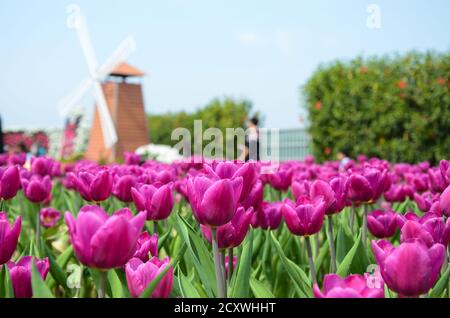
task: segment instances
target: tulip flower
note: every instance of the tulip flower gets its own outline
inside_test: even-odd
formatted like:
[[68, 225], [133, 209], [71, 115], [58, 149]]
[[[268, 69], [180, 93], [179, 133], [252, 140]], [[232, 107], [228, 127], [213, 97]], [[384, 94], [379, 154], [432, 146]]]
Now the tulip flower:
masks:
[[124, 159], [126, 165], [139, 165], [141, 161], [141, 156], [135, 153], [130, 152], [126, 152], [125, 151], [124, 156], [125, 161]]
[[[132, 297], [139, 297], [148, 286], [169, 264], [169, 258], [167, 257], [161, 262], [156, 256], [144, 263], [140, 258], [133, 258], [126, 264], [125, 269], [127, 284]], [[157, 285], [151, 296], [153, 298], [169, 298], [173, 285], [173, 270], [171, 267], [168, 271]]]
[[24, 166], [26, 162], [27, 158], [27, 154], [25, 153], [17, 153], [19, 154], [14, 154], [9, 157], [10, 166], [11, 165], [15, 165]]
[[387, 238], [393, 236], [395, 232], [398, 228], [397, 215], [396, 213], [390, 210], [385, 211], [381, 210], [376, 210], [368, 214], [367, 221], [367, 225], [369, 230], [375, 237], [380, 238]]
[[0, 266], [5, 263], [9, 261], [14, 252], [16, 248], [19, 236], [21, 229], [21, 217], [19, 216], [16, 220], [11, 228], [10, 224], [9, 224], [7, 216], [5, 212], [0, 212]]
[[138, 258], [145, 262], [149, 260], [149, 253], [153, 256], [158, 256], [158, 235], [156, 234], [151, 235], [147, 232], [142, 232], [137, 241], [137, 245], [136, 250], [133, 256]]
[[413, 239], [402, 243], [396, 247], [392, 246], [391, 243], [385, 240], [377, 241], [372, 241], [372, 249], [378, 264], [384, 281], [390, 289], [402, 296], [411, 297], [415, 297], [428, 292], [434, 285], [438, 278], [440, 270], [445, 258], [445, 247], [441, 244], [437, 243], [429, 247], [420, 239]]
[[293, 169], [279, 169], [276, 172], [266, 175], [267, 181], [273, 188], [279, 191], [287, 191], [291, 185], [293, 173]]
[[242, 201], [246, 199], [252, 190], [259, 177], [258, 168], [257, 164], [254, 162], [247, 162], [243, 164], [239, 164], [234, 162], [227, 162], [220, 162], [215, 166], [205, 165], [204, 168], [209, 175], [215, 180], [224, 179], [230, 179], [232, 180], [236, 178], [241, 177], [243, 182], [242, 189], [239, 201]]
[[418, 238], [422, 240], [426, 245], [430, 247], [436, 243], [440, 243], [447, 247], [450, 240], [450, 221], [445, 222], [443, 218], [435, 216], [431, 214], [430, 217], [424, 218], [419, 221], [411, 220], [406, 221], [401, 229], [401, 241], [404, 242], [414, 238]]
[[41, 260], [31, 256], [24, 256], [16, 263], [11, 261], [7, 263], [9, 271], [14, 292], [14, 296], [17, 298], [30, 298], [33, 296], [32, 287], [32, 263], [34, 260], [36, 268], [40, 275], [44, 281], [46, 277], [50, 268], [50, 264], [48, 258]]
[[291, 189], [294, 199], [297, 200], [301, 197], [309, 197], [310, 189], [310, 185], [308, 181], [304, 180], [302, 181], [293, 181], [291, 187]]
[[22, 182], [23, 191], [25, 195], [31, 202], [38, 203], [42, 203], [46, 201], [49, 201], [51, 196], [52, 184], [51, 180], [49, 176], [41, 177], [35, 175], [28, 179], [23, 179]]
[[131, 190], [131, 194], [136, 207], [138, 211], [146, 211], [147, 216], [147, 220], [151, 220], [156, 221], [166, 219], [170, 214], [173, 208], [174, 204], [174, 197], [172, 191], [172, 184], [167, 184], [162, 186], [158, 188], [152, 185], [141, 185], [134, 186]]
[[440, 208], [443, 214], [445, 214], [448, 218], [450, 215], [450, 184], [442, 193], [440, 196], [439, 203]]
[[450, 185], [450, 162], [446, 160], [441, 160], [439, 166], [440, 171], [443, 178], [447, 186]]
[[260, 227], [265, 230], [270, 229], [276, 229], [280, 226], [282, 219], [282, 210], [281, 212], [282, 203], [278, 202], [271, 203], [269, 202], [263, 202], [259, 210], [258, 210], [253, 214], [251, 223], [253, 227]]
[[84, 200], [88, 201], [101, 202], [109, 198], [111, 194], [113, 182], [113, 179], [111, 175], [108, 170], [104, 170], [97, 173], [93, 173], [85, 171], [80, 171], [77, 175], [71, 174], [75, 184], [77, 190], [83, 198]]
[[[227, 248], [233, 248], [241, 244], [245, 237], [249, 229], [250, 223], [253, 213], [253, 209], [252, 207], [245, 211], [243, 207], [237, 208], [237, 210], [231, 221], [224, 225], [217, 227], [217, 238], [218, 248], [222, 249]], [[210, 227], [201, 224], [201, 230], [203, 234], [210, 243], [212, 242], [211, 229]]]
[[326, 204], [323, 200], [319, 198], [313, 201], [303, 198], [301, 198], [295, 203], [288, 199], [286, 199], [282, 207], [282, 212], [288, 228], [293, 234], [301, 236], [307, 236], [312, 235], [320, 231], [322, 227], [324, 219]]
[[75, 254], [81, 263], [87, 266], [104, 270], [124, 266], [129, 259], [136, 253], [137, 242], [145, 222], [146, 215], [145, 212], [140, 212], [137, 216], [133, 217], [132, 213], [129, 209], [125, 208], [115, 212], [111, 217], [101, 208], [95, 205], [91, 206], [87, 205], [80, 209], [76, 220], [70, 212], [65, 212], [65, 220], [68, 226], [71, 242], [74, 248]]
[[327, 213], [329, 209], [333, 207], [336, 201], [335, 197], [334, 192], [328, 182], [326, 182], [322, 180], [316, 180], [311, 184], [310, 191], [310, 195], [311, 199], [316, 199], [314, 198], [322, 197], [323, 200], [325, 204], [325, 210]]
[[40, 176], [43, 177], [47, 175], [51, 175], [52, 168], [55, 161], [50, 157], [32, 157], [31, 160], [31, 171], [32, 173]]
[[134, 176], [130, 175], [126, 175], [121, 177], [117, 177], [115, 181], [114, 180], [114, 184], [112, 192], [117, 198], [123, 202], [132, 202], [133, 200], [131, 193], [131, 189], [135, 186], [136, 182], [136, 178]]
[[0, 167], [0, 200], [7, 200], [15, 197], [21, 185], [21, 181], [20, 174], [19, 170], [17, 166], [11, 166], [7, 168]]
[[313, 290], [314, 296], [317, 298], [384, 298], [384, 288], [372, 288], [368, 286], [367, 281], [364, 276], [356, 274], [351, 275], [345, 278], [345, 279], [335, 274], [328, 274], [324, 276], [323, 287], [323, 293], [319, 288], [317, 284], [314, 285]]
[[259, 210], [261, 205], [263, 202], [264, 194], [264, 190], [262, 182], [259, 179], [254, 185], [249, 193], [244, 200], [241, 200], [240, 204], [246, 209], [253, 207], [254, 211], [255, 211]]
[[61, 217], [61, 213], [57, 210], [53, 208], [43, 208], [42, 210], [41, 208], [39, 215], [40, 223], [43, 227], [48, 228], [54, 227]]
[[416, 202], [417, 206], [421, 211], [425, 213], [429, 211], [434, 201], [438, 199], [438, 197], [430, 192], [425, 192], [421, 194], [416, 193], [415, 192], [413, 197], [415, 202]]
[[207, 225], [214, 227], [223, 225], [231, 221], [236, 211], [237, 205], [242, 189], [242, 176], [232, 180], [228, 179], [223, 179], [214, 181], [206, 177], [199, 176], [188, 180], [188, 187], [189, 201], [192, 207], [194, 216], [200, 224]]

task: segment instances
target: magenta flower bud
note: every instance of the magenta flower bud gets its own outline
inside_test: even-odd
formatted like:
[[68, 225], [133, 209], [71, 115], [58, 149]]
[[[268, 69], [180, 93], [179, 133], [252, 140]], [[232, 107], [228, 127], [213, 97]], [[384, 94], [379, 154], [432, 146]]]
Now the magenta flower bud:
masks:
[[101, 269], [110, 269], [124, 266], [127, 262], [136, 252], [137, 242], [145, 222], [146, 216], [145, 212], [140, 212], [137, 216], [133, 217], [132, 212], [127, 208], [116, 211], [111, 217], [101, 208], [95, 205], [81, 207], [76, 220], [70, 212], [65, 212], [65, 220], [68, 226], [71, 242], [74, 248], [74, 252], [80, 262], [90, 267]]
[[446, 182], [439, 169], [429, 169], [428, 171], [429, 181], [431, 188], [432, 191], [440, 193], [446, 188]]
[[22, 180], [23, 191], [25, 195], [31, 202], [38, 203], [42, 203], [50, 200], [51, 196], [52, 184], [51, 180], [49, 176], [41, 177], [34, 175], [29, 180], [25, 179]]
[[367, 225], [369, 230], [375, 237], [380, 238], [387, 238], [393, 236], [398, 228], [397, 215], [396, 213], [390, 210], [386, 211], [380, 210], [376, 210], [368, 214], [367, 221]]
[[84, 171], [79, 172], [77, 176], [73, 179], [77, 190], [83, 198], [84, 200], [89, 201], [101, 202], [109, 198], [111, 194], [113, 182], [113, 179], [111, 175], [106, 169], [95, 174], [90, 172]]
[[441, 160], [439, 166], [440, 171], [443, 178], [446, 184], [449, 185], [450, 183], [450, 162], [446, 160]]
[[405, 192], [404, 187], [405, 186], [401, 185], [393, 184], [389, 190], [384, 193], [384, 198], [389, 202], [403, 202], [406, 198], [407, 193]]
[[135, 153], [130, 152], [126, 152], [125, 151], [124, 156], [125, 161], [124, 159], [126, 165], [139, 165], [141, 161], [141, 156]]
[[335, 274], [326, 274], [323, 281], [323, 293], [319, 288], [317, 284], [314, 285], [313, 290], [314, 296], [317, 298], [384, 298], [384, 288], [369, 287], [366, 279], [363, 275], [354, 274], [347, 277], [345, 279]]
[[440, 196], [439, 203], [440, 208], [443, 214], [447, 216], [448, 218], [450, 215], [450, 184], [442, 193]]
[[301, 197], [309, 197], [310, 189], [310, 185], [308, 181], [304, 180], [302, 181], [293, 181], [291, 187], [291, 189], [294, 199], [297, 200]]
[[232, 180], [228, 179], [223, 179], [214, 181], [206, 177], [200, 177], [190, 178], [188, 181], [188, 189], [189, 199], [195, 219], [201, 224], [215, 227], [223, 225], [231, 221], [236, 212], [237, 205], [242, 189], [242, 176]]
[[132, 202], [133, 200], [131, 193], [131, 188], [135, 186], [136, 182], [136, 178], [130, 175], [124, 175], [126, 176], [119, 177], [115, 180], [112, 192], [117, 198], [123, 202]]
[[52, 158], [48, 157], [32, 157], [31, 160], [31, 171], [32, 173], [40, 176], [43, 177], [47, 175], [51, 175], [52, 168], [54, 161]]
[[435, 216], [430, 213], [430, 217], [423, 218], [417, 221], [409, 220], [402, 226], [401, 231], [401, 242], [405, 242], [411, 239], [417, 238], [420, 239], [429, 247], [436, 243], [440, 243], [447, 247], [450, 237], [450, 221], [445, 222], [443, 218]]
[[328, 210], [334, 205], [336, 200], [335, 197], [334, 193], [330, 185], [326, 182], [322, 180], [316, 180], [311, 184], [310, 191], [310, 198], [314, 200], [315, 199], [321, 197], [325, 203], [325, 207], [326, 213], [330, 211]]
[[281, 209], [283, 204], [280, 202], [276, 202], [272, 203], [268, 202], [263, 202], [259, 210], [254, 213], [252, 217], [251, 223], [253, 227], [260, 227], [265, 230], [270, 229], [276, 229], [280, 226], [282, 219], [282, 213]]
[[363, 176], [359, 174], [352, 174], [349, 178], [348, 198], [355, 202], [366, 202], [370, 201], [374, 194], [373, 190], [368, 180]]
[[31, 256], [24, 256], [16, 263], [11, 261], [7, 263], [10, 275], [15, 297], [18, 298], [30, 298], [33, 296], [31, 278], [32, 280], [32, 263], [34, 260], [36, 268], [40, 275], [44, 281], [46, 277], [50, 268], [50, 264], [48, 258], [41, 260]]
[[166, 219], [170, 214], [173, 208], [174, 204], [174, 197], [172, 191], [172, 184], [163, 185], [158, 188], [152, 185], [138, 185], [132, 188], [131, 192], [133, 200], [138, 211], [146, 211], [147, 215], [147, 220], [151, 220], [156, 221]]
[[[125, 265], [125, 270], [128, 288], [132, 297], [139, 297], [151, 282], [169, 265], [170, 261], [168, 257], [161, 261], [154, 257], [152, 259], [144, 263], [138, 258], [133, 258]], [[173, 267], [168, 271], [157, 285], [151, 296], [153, 298], [169, 298], [173, 285]]]
[[341, 212], [350, 202], [347, 198], [348, 184], [348, 178], [344, 176], [338, 176], [340, 177], [335, 177], [330, 181], [330, 185], [334, 193], [335, 199], [335, 204], [328, 208], [327, 213], [328, 214], [332, 214]]
[[323, 224], [325, 212], [325, 203], [322, 199], [311, 201], [301, 198], [295, 203], [288, 199], [286, 199], [282, 207], [282, 212], [288, 228], [293, 234], [301, 236], [308, 236], [319, 232]]
[[149, 255], [150, 253], [152, 257], [156, 256], [158, 256], [158, 235], [156, 234], [151, 235], [147, 232], [142, 232], [137, 241], [137, 246], [136, 251], [133, 256], [138, 258], [145, 262], [149, 260]]
[[[245, 238], [247, 234], [249, 229], [250, 223], [253, 213], [253, 209], [252, 207], [245, 211], [243, 207], [239, 207], [236, 212], [231, 221], [224, 225], [217, 227], [217, 241], [219, 249], [228, 248], [232, 248], [240, 245]], [[211, 229], [209, 226], [201, 225], [201, 230], [206, 239], [211, 243]]]
[[255, 211], [259, 210], [261, 205], [263, 201], [264, 194], [264, 190], [262, 182], [259, 179], [255, 184], [250, 192], [246, 198], [240, 202], [242, 207], [243, 206], [246, 210], [253, 206], [254, 211]]
[[270, 185], [275, 189], [279, 191], [284, 191], [288, 190], [291, 184], [292, 180], [293, 173], [293, 169], [278, 169], [278, 171], [271, 173], [267, 175], [267, 180]]
[[50, 228], [56, 225], [56, 223], [60, 220], [61, 216], [61, 213], [57, 210], [53, 208], [49, 207], [50, 208], [45, 208], [41, 209], [39, 216], [40, 220], [40, 224], [45, 228]]
[[402, 243], [396, 247], [392, 246], [390, 242], [383, 240], [376, 242], [372, 240], [372, 249], [378, 264], [384, 281], [390, 289], [402, 296], [412, 297], [427, 293], [433, 287], [437, 280], [440, 270], [445, 258], [445, 247], [441, 244], [435, 244], [429, 247], [419, 239], [413, 239]]
[[15, 197], [17, 193], [21, 186], [21, 179], [19, 170], [17, 166], [11, 166], [8, 168], [0, 168], [0, 200], [7, 200]]
[[429, 192], [425, 192], [422, 194], [414, 193], [414, 200], [421, 211], [425, 213], [429, 211], [433, 202], [434, 199], [432, 194]]
[[11, 229], [11, 227], [8, 221], [7, 214], [4, 212], [0, 212], [0, 266], [5, 263], [9, 261], [14, 252], [16, 248], [21, 228], [21, 216], [18, 217]]

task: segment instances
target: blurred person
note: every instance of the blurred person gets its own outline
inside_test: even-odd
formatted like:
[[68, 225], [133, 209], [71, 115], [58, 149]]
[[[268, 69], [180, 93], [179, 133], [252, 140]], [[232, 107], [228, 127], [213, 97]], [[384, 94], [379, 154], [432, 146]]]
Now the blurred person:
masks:
[[348, 164], [351, 159], [350, 160], [349, 153], [350, 152], [348, 148], [349, 147], [343, 147], [337, 154], [337, 159], [339, 162], [339, 170], [345, 170], [346, 165]]
[[[245, 141], [244, 148], [241, 154], [240, 159], [245, 161], [249, 161], [250, 159], [260, 161], [259, 148], [259, 130], [258, 123], [259, 125], [259, 120], [257, 116], [252, 116], [254, 117], [250, 118], [247, 124], [247, 129], [245, 137]], [[256, 155], [250, 152], [256, 150]]]

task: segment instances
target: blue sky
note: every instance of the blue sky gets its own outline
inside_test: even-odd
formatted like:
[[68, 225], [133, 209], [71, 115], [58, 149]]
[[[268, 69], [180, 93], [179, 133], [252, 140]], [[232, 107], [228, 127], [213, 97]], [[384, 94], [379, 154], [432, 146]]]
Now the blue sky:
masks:
[[[87, 67], [74, 31], [66, 27], [66, 6], [71, 3], [79, 4], [87, 19], [99, 63], [106, 59], [126, 35], [132, 35], [137, 43], [137, 50], [128, 61], [148, 73], [143, 82], [146, 110], [152, 113], [185, 110], [190, 111], [202, 106], [215, 97], [226, 96], [251, 99], [255, 109], [264, 113], [267, 127], [299, 127], [302, 114], [299, 90], [318, 65], [337, 59], [347, 59], [360, 55], [379, 55], [388, 53], [430, 49], [443, 52], [450, 50], [450, 0], [375, 0], [313, 1], [293, 0], [289, 1], [237, 0], [168, 0], [164, 1], [144, 0], [82, 0], [62, 1], [0, 0], [0, 111], [6, 127], [56, 127], [64, 125], [56, 110], [58, 101], [73, 90], [87, 74]], [[366, 24], [368, 15], [367, 8], [373, 2], [381, 8], [381, 29], [369, 29]], [[82, 101], [91, 115], [93, 108], [93, 98], [89, 96]]]

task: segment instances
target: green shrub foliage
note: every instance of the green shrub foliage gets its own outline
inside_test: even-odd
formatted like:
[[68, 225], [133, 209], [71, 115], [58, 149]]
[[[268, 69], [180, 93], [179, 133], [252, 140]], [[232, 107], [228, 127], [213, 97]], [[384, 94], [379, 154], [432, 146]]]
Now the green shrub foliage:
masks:
[[337, 61], [331, 64], [319, 67], [302, 89], [309, 115], [310, 125], [309, 129], [312, 137], [314, 153], [319, 160], [332, 159], [340, 150], [347, 149], [351, 156], [362, 154], [379, 157], [395, 162], [415, 162], [425, 160], [435, 162], [450, 156], [450, 54], [424, 53], [413, 52], [402, 56], [375, 57], [366, 59], [360, 58], [345, 62]]

